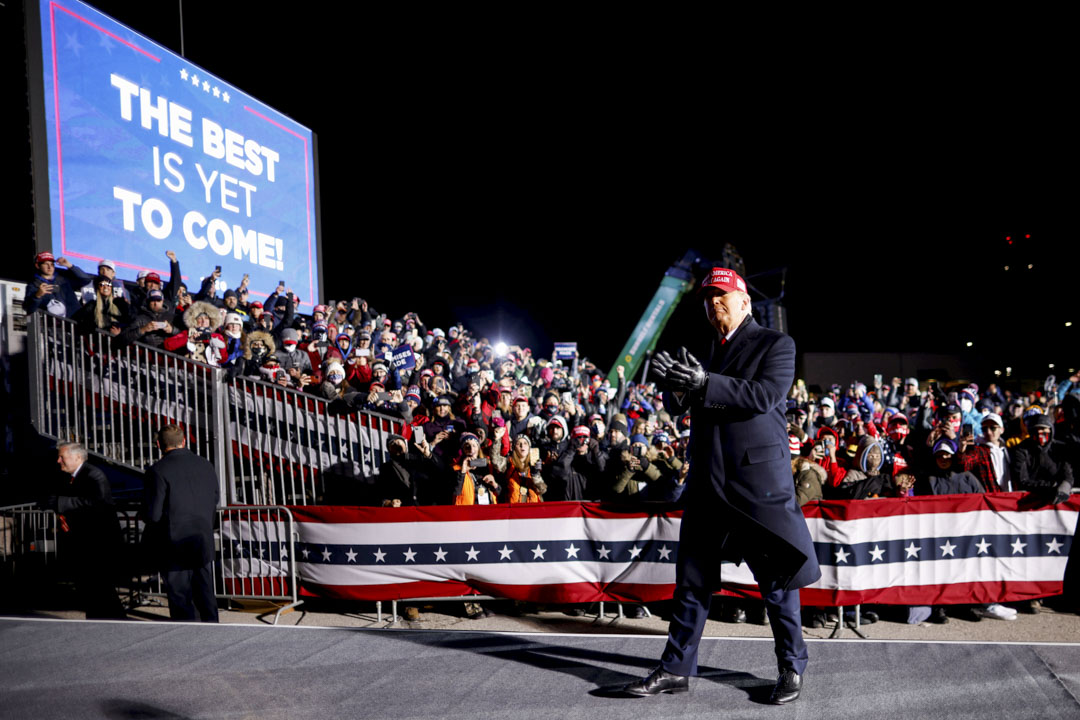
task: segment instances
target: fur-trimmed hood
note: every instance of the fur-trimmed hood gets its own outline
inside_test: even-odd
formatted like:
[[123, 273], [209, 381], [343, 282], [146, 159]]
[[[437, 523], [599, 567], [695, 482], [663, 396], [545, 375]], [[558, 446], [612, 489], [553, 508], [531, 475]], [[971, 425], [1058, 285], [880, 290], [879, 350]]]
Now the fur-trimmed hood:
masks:
[[206, 313], [210, 319], [210, 328], [214, 331], [218, 331], [222, 324], [220, 309], [211, 303], [204, 301], [197, 301], [185, 310], [183, 317], [186, 327], [192, 329], [196, 327], [196, 319], [201, 313]]
[[258, 330], [244, 334], [241, 340], [244, 359], [252, 359], [251, 344], [260, 339], [267, 348], [267, 356], [273, 356], [276, 350], [276, 344], [271, 334], [262, 330]]

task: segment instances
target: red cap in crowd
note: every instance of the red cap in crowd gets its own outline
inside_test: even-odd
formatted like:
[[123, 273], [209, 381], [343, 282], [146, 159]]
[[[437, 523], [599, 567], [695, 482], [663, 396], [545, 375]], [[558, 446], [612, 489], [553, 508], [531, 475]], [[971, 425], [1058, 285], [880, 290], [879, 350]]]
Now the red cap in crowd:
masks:
[[724, 292], [735, 291], [735, 290], [746, 292], [747, 288], [745, 281], [736, 273], [732, 270], [720, 267], [714, 267], [703, 281], [700, 290], [703, 291], [708, 288], [716, 288]]
[[52, 253], [48, 252], [40, 252], [35, 257], [35, 264], [39, 264], [45, 262], [55, 262], [55, 259]]
[[161, 278], [156, 272], [151, 272], [146, 275], [146, 282], [155, 282], [161, 285]]

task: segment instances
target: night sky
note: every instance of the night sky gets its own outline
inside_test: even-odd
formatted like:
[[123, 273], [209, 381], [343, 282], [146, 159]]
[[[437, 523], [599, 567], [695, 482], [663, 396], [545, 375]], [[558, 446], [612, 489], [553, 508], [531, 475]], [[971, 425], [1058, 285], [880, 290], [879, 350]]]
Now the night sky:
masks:
[[[911, 83], [903, 64], [871, 70], [845, 69], [804, 57], [792, 66], [763, 53], [729, 65], [689, 42], [656, 30], [655, 36], [578, 30], [577, 17], [542, 28], [529, 18], [381, 17], [337, 5], [302, 16], [268, 11], [266, 3], [185, 1], [186, 57], [313, 129], [318, 135], [325, 284], [330, 298], [360, 296], [395, 316], [414, 309], [431, 326], [460, 319], [489, 337], [527, 344], [546, 356], [552, 340], [573, 340], [604, 368], [614, 361], [668, 266], [690, 248], [715, 257], [728, 241], [743, 255], [749, 276], [786, 267], [785, 295], [791, 331], [800, 350], [977, 352], [988, 364], [1003, 362], [1044, 374], [1047, 362], [1080, 364], [1074, 327], [1077, 242], [1075, 159], [1058, 140], [1065, 118], [1049, 99], [1030, 101], [1023, 112], [1001, 109], [1009, 90], [1029, 83], [1014, 69], [980, 81]], [[33, 253], [21, 6], [11, 1], [0, 9], [5, 97], [4, 165], [9, 175], [3, 206], [21, 258]], [[109, 1], [93, 5], [177, 53], [181, 47], [177, 11], [171, 4]], [[661, 345], [706, 327], [693, 301], [681, 307]], [[758, 283], [771, 296], [781, 289], [774, 275]], [[3, 275], [21, 278], [30, 268], [15, 264]]]

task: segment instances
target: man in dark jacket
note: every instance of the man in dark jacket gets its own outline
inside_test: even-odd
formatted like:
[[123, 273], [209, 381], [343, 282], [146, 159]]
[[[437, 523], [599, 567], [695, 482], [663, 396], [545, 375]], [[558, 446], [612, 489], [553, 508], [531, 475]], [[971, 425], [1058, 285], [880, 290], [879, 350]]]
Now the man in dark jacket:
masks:
[[28, 315], [39, 309], [57, 317], [70, 317], [79, 309], [80, 304], [75, 292], [67, 280], [55, 271], [56, 260], [50, 252], [42, 252], [35, 255], [35, 276], [28, 284], [23, 301], [23, 309]]
[[174, 425], [167, 425], [157, 432], [157, 444], [164, 456], [148, 469], [142, 514], [146, 523], [152, 549], [156, 550], [166, 580], [170, 615], [173, 620], [201, 620], [205, 622], [218, 622], [218, 611], [214, 594], [212, 573], [214, 554], [213, 528], [220, 496], [217, 474], [212, 464], [187, 449], [184, 431]]
[[123, 331], [120, 336], [125, 343], [139, 341], [157, 347], [162, 347], [166, 339], [177, 334], [179, 330], [173, 323], [174, 311], [168, 308], [163, 293], [159, 290], [151, 290], [147, 296], [147, 302], [130, 326]]
[[115, 588], [116, 564], [122, 551], [121, 534], [109, 483], [103, 472], [87, 462], [88, 456], [84, 447], [76, 443], [61, 443], [58, 447], [58, 463], [64, 475], [50, 504], [58, 513], [63, 534], [61, 541], [73, 556], [77, 579], [78, 590], [87, 618], [122, 619], [126, 617]]
[[1016, 447], [1012, 459], [1011, 474], [1015, 490], [1036, 493], [1044, 503], [1061, 503], [1068, 499], [1073, 487], [1073, 469], [1068, 457], [1065, 443], [1053, 438], [1053, 421], [1048, 415], [1038, 414], [1029, 419], [1027, 425], [1030, 436]]
[[789, 336], [759, 326], [751, 317], [751, 303], [744, 280], [731, 270], [714, 267], [701, 286], [707, 319], [717, 334], [705, 367], [683, 348], [677, 361], [665, 352], [657, 355], [652, 365], [659, 385], [669, 392], [673, 413], [693, 408], [690, 463], [676, 572], [676, 586], [668, 642], [659, 667], [645, 679], [627, 686], [624, 691], [638, 696], [689, 690], [689, 675], [696, 673], [698, 644], [709, 610], [712, 592], [719, 586], [719, 560], [746, 561], [755, 577], [767, 609], [774, 636], [779, 676], [769, 701], [780, 705], [798, 698], [808, 655], [802, 635], [798, 589], [816, 581], [821, 575], [807, 524], [795, 500], [784, 411], [785, 397], [794, 380], [795, 345]]

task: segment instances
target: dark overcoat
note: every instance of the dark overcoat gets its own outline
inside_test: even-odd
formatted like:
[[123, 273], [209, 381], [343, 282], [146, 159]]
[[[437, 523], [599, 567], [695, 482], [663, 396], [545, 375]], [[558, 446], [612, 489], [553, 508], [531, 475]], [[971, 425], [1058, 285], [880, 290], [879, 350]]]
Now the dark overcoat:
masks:
[[191, 570], [201, 568], [212, 562], [214, 555], [213, 528], [220, 496], [217, 474], [212, 464], [185, 448], [173, 449], [149, 468], [145, 484], [144, 516], [147, 521], [148, 544], [157, 554], [159, 568], [165, 570]]
[[788, 335], [762, 327], [748, 316], [726, 345], [715, 341], [705, 366], [709, 374], [705, 392], [694, 399], [673, 397], [676, 413], [692, 408], [690, 464], [679, 554], [679, 573], [694, 585], [711, 586], [719, 580], [718, 565], [720, 558], [737, 562], [756, 558], [758, 567], [766, 567], [785, 589], [804, 587], [817, 580], [821, 575], [806, 521], [796, 502], [784, 410], [786, 395], [794, 380], [795, 344]]

